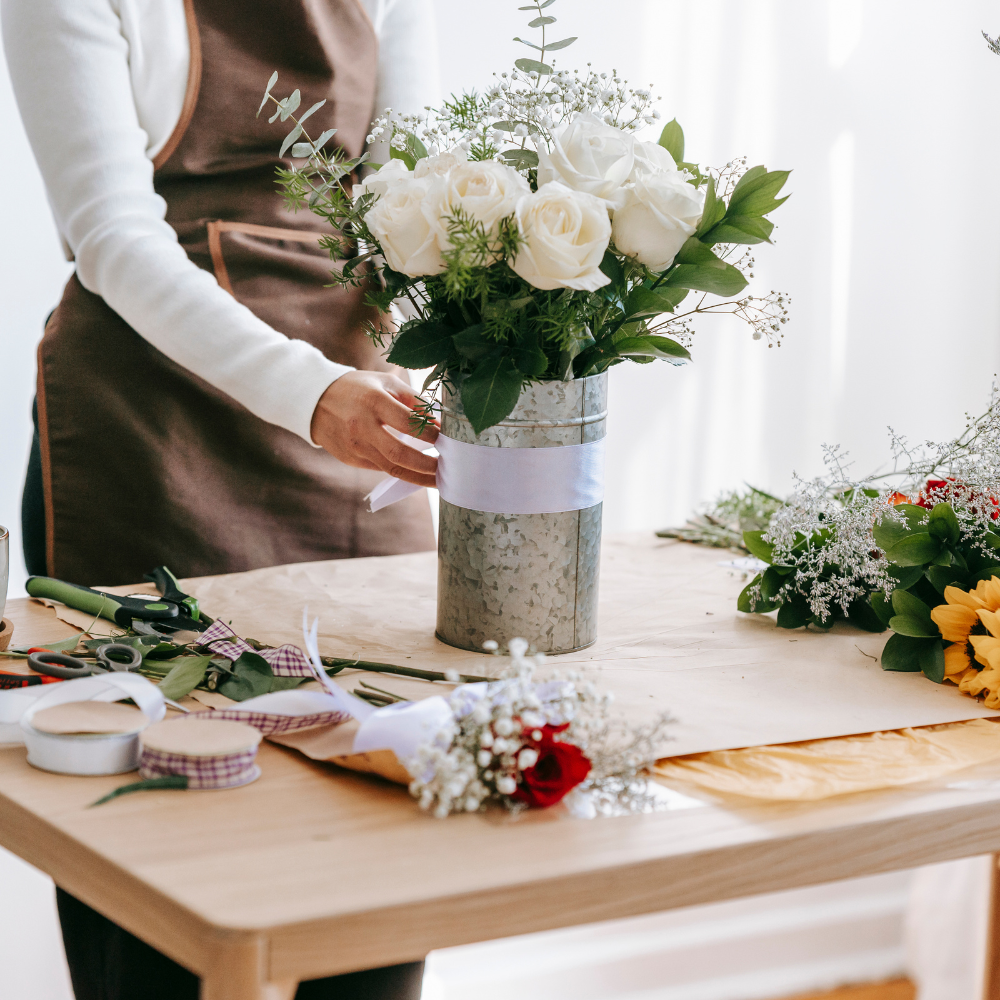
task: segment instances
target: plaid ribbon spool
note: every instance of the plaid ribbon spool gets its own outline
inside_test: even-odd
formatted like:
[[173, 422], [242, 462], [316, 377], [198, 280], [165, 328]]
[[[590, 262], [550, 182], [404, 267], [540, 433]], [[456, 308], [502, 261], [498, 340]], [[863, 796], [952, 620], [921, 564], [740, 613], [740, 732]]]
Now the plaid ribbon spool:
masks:
[[188, 777], [188, 789], [225, 789], [238, 787], [254, 781], [262, 773], [256, 763], [257, 747], [229, 754], [197, 756], [159, 750], [143, 746], [140, 759], [140, 774], [143, 779], [161, 778], [173, 775], [182, 775]]
[[241, 638], [225, 623], [217, 620], [199, 638], [199, 644], [210, 647], [217, 654], [233, 661], [237, 660], [243, 653], [250, 652], [260, 656], [270, 665], [275, 676], [298, 677], [314, 677], [315, 673], [302, 650], [288, 643], [276, 649], [256, 650]]

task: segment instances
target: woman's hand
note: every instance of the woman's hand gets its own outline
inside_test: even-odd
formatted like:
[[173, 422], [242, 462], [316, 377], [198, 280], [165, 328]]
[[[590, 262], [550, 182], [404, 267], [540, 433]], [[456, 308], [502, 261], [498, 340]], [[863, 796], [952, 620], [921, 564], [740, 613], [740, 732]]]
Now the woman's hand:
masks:
[[438, 433], [436, 422], [429, 424], [419, 436], [415, 432], [415, 410], [423, 404], [407, 384], [394, 375], [368, 371], [352, 371], [343, 375], [330, 385], [320, 399], [312, 418], [311, 431], [313, 441], [345, 464], [360, 468], [381, 470], [396, 478], [424, 487], [434, 487], [437, 460], [402, 443], [385, 428], [389, 427], [428, 442], [436, 440]]

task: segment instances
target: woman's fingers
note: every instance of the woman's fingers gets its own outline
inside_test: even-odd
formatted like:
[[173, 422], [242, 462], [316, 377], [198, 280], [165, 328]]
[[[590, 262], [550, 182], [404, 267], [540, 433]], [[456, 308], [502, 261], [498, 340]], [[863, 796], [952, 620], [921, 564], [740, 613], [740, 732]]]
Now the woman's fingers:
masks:
[[410, 436], [432, 443], [436, 440], [439, 430], [435, 422], [428, 421], [421, 431], [419, 424], [422, 416], [413, 409], [405, 405], [388, 393], [379, 412], [380, 422]]
[[433, 478], [437, 468], [437, 458], [417, 450], [400, 441], [387, 430], [381, 428], [381, 436], [373, 443], [384, 461], [389, 463], [389, 468], [384, 465], [381, 467], [397, 478], [402, 478], [400, 471], [412, 472]]
[[417, 436], [414, 421], [420, 418], [400, 397], [420, 406], [421, 401], [400, 379], [384, 373], [353, 371], [342, 376], [329, 386], [317, 405], [312, 422], [312, 436], [314, 441], [344, 463], [355, 467], [381, 470], [405, 481], [427, 487], [435, 486], [436, 459], [405, 445], [392, 435], [388, 427], [433, 443], [437, 436], [437, 427], [431, 423]]

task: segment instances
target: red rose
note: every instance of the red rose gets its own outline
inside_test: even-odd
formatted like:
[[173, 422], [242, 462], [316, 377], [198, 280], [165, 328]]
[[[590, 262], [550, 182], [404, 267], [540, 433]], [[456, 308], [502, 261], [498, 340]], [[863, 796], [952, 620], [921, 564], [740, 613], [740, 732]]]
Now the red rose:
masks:
[[555, 741], [555, 736], [568, 728], [568, 723], [560, 726], [545, 725], [541, 730], [541, 739], [528, 741], [525, 745], [538, 751], [538, 761], [532, 766], [521, 771], [521, 782], [511, 798], [533, 807], [545, 808], [556, 804], [573, 788], [580, 784], [587, 776], [591, 769], [590, 761], [574, 743]]
[[[928, 479], [925, 488], [918, 497], [916, 504], [930, 510], [939, 500], [944, 490], [952, 484], [952, 492], [958, 492], [963, 489], [969, 501], [975, 501], [979, 495], [974, 491], [970, 490], [952, 476], [944, 480], [938, 479]], [[991, 514], [991, 519], [995, 521], [1000, 519], [1000, 509], [995, 509]], [[989, 498], [995, 508], [1000, 508], [1000, 505], [995, 497], [991, 496]], [[927, 496], [933, 492], [938, 493], [938, 498], [932, 502]]]

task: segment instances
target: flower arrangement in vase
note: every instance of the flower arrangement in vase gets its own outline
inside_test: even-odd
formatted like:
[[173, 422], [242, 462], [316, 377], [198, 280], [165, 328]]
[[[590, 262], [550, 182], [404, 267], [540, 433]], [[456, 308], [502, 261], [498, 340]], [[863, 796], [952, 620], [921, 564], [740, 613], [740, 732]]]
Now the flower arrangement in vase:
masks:
[[[335, 231], [324, 243], [340, 261], [333, 282], [364, 285], [382, 317], [369, 328], [393, 363], [410, 370], [427, 370], [425, 421], [441, 406], [443, 439], [488, 450], [578, 447], [554, 459], [551, 489], [533, 490], [538, 456], [486, 456], [464, 449], [439, 449], [449, 474], [439, 477], [442, 501], [438, 636], [467, 649], [521, 633], [549, 653], [578, 648], [594, 641], [602, 490], [605, 372], [622, 361], [686, 363], [696, 316], [730, 312], [749, 324], [755, 338], [779, 344], [788, 309], [785, 295], [744, 295], [753, 262], [749, 246], [769, 242], [787, 173], [735, 161], [716, 171], [685, 160], [684, 135], [675, 119], [662, 128], [658, 141], [642, 141], [636, 134], [659, 120], [651, 89], [632, 89], [615, 73], [563, 71], [550, 57], [577, 39], [549, 40], [553, 0], [528, 5], [538, 41], [515, 39], [532, 49], [485, 92], [454, 96], [436, 111], [405, 115], [388, 109], [374, 121], [368, 141], [388, 141], [390, 161], [348, 188], [368, 156], [349, 158], [329, 143], [332, 132], [311, 139], [305, 125], [318, 104], [296, 117], [302, 98], [298, 91], [278, 101], [270, 79], [261, 108], [273, 101], [275, 119], [294, 124], [280, 148], [292, 161], [278, 173], [287, 202], [327, 219]], [[395, 330], [383, 319], [398, 302], [406, 319]]]

